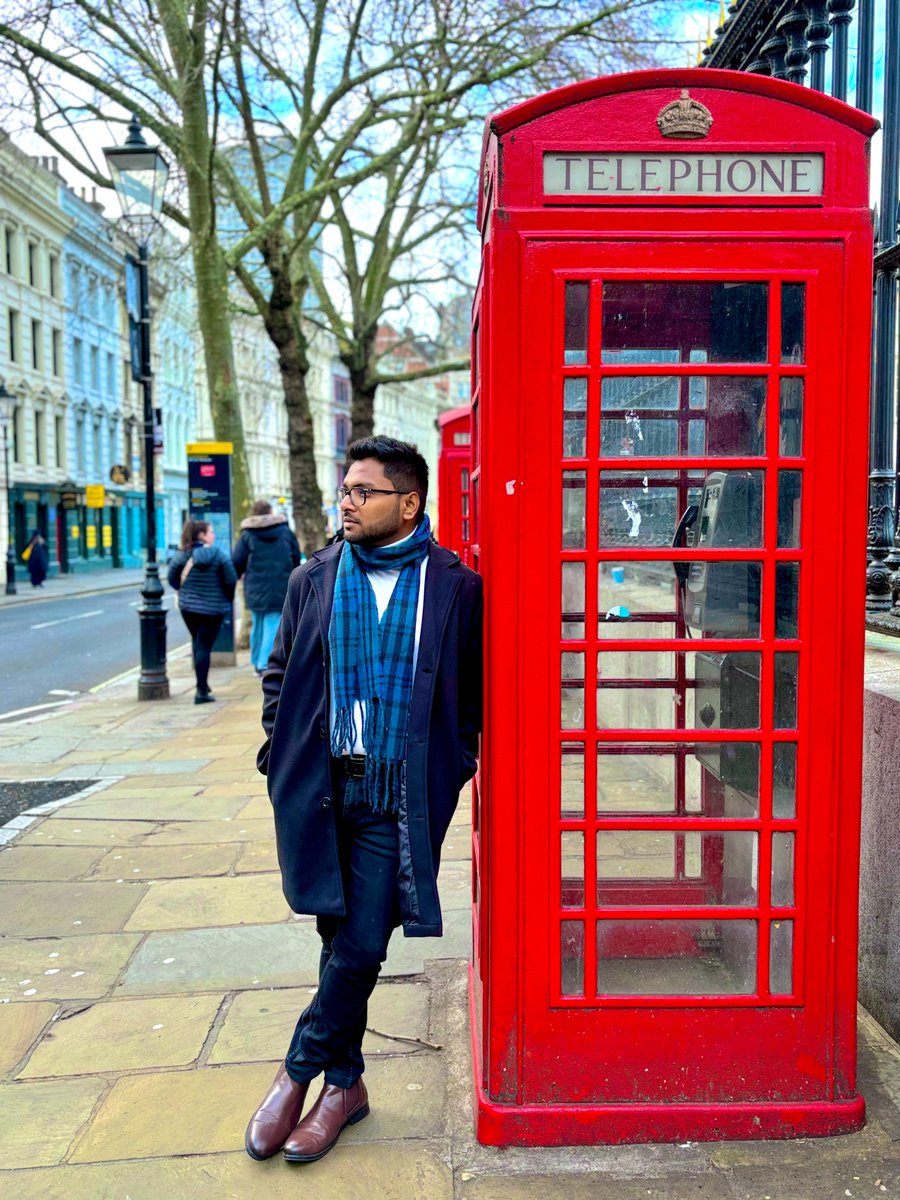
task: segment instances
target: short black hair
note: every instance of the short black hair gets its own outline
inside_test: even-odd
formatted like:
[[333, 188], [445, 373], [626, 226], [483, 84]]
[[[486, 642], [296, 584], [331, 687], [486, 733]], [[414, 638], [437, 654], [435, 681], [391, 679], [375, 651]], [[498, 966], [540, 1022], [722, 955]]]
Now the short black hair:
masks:
[[428, 488], [428, 465], [416, 446], [384, 435], [378, 435], [353, 441], [346, 449], [345, 470], [353, 463], [367, 459], [374, 459], [381, 463], [385, 473], [396, 489], [402, 492], [416, 492], [420, 499], [420, 509], [417, 519], [420, 523], [424, 519]]

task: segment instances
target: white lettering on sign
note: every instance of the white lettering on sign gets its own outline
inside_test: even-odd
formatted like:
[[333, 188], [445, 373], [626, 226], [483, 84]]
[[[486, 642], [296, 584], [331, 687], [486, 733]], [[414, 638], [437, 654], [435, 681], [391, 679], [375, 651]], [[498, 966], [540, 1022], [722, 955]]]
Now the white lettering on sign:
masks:
[[822, 196], [825, 158], [823, 154], [670, 154], [648, 155], [637, 153], [618, 154], [546, 152], [543, 159], [544, 191], [545, 196], [627, 195], [644, 196], [668, 195], [751, 196], [783, 197]]

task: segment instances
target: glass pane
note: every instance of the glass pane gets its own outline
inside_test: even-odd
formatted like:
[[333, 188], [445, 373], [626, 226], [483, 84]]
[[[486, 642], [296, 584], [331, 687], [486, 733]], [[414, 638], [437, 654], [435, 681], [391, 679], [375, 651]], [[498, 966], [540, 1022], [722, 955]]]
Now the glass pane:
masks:
[[698, 503], [705, 475], [697, 471], [662, 471], [638, 473], [626, 471], [604, 471], [600, 473], [599, 513], [600, 517], [599, 541], [601, 546], [637, 548], [671, 546], [679, 519], [689, 505]]
[[762, 546], [763, 471], [713, 471], [705, 479], [699, 503], [697, 521], [691, 529], [688, 544], [695, 548], [746, 548]]
[[564, 359], [565, 365], [581, 365], [587, 363], [589, 292], [590, 286], [588, 282], [567, 282], [565, 286], [565, 303], [564, 336], [565, 350]]
[[602, 652], [598, 655], [597, 728], [673, 729], [682, 728], [719, 729], [750, 729], [759, 727], [759, 678], [760, 656], [757, 652], [718, 653], [645, 650]]
[[584, 654], [580, 652], [564, 652], [561, 657], [562, 674], [561, 681], [561, 729], [576, 729], [584, 727]]
[[561, 922], [561, 995], [566, 996], [579, 996], [584, 994], [584, 922], [574, 920], [566, 920]]
[[796, 815], [796, 773], [797, 747], [795, 743], [775, 743], [773, 747], [773, 818], [778, 819], [794, 819]]
[[[671, 456], [688, 453], [707, 456], [764, 454], [766, 380], [761, 377], [731, 377], [689, 378], [642, 376], [605, 378], [601, 384], [601, 454], [605, 456]], [[686, 420], [687, 413], [698, 406], [707, 409], [706, 417]]]
[[802, 432], [804, 389], [804, 382], [801, 377], [782, 378], [780, 385], [780, 415], [779, 454], [784, 457], [799, 456], [802, 452]]
[[603, 287], [602, 362], [765, 362], [767, 357], [768, 285], [763, 283], [718, 282], [606, 282]]
[[797, 719], [798, 654], [793, 652], [783, 652], [774, 654], [774, 699], [773, 728], [778, 729], [797, 729]]
[[580, 831], [564, 831], [561, 835], [561, 893], [560, 902], [562, 907], [583, 908], [585, 896], [584, 877], [584, 834]]
[[684, 602], [684, 616], [687, 623], [700, 637], [715, 638], [756, 638], [760, 636], [760, 607], [762, 568], [759, 563], [735, 562], [694, 562], [679, 564], [685, 579]]
[[[757, 834], [750, 831], [696, 831], [688, 834], [672, 831], [600, 830], [597, 836], [598, 906], [625, 905], [638, 907], [661, 905], [743, 906], [757, 903]], [[679, 846], [683, 860], [680, 870], [678, 862]], [[692, 844], [690, 848], [684, 845], [689, 838]]]
[[563, 742], [561, 748], [561, 763], [560, 767], [561, 785], [560, 811], [563, 818], [576, 819], [584, 817], [584, 747], [582, 743], [574, 742]]
[[564, 471], [562, 484], [563, 492], [563, 517], [562, 544], [563, 548], [583, 549], [586, 545], [586, 506], [585, 501], [586, 471]]
[[769, 967], [769, 992], [774, 995], [790, 995], [793, 991], [793, 921], [773, 921], [770, 926]]
[[681, 565], [662, 562], [631, 561], [624, 563], [603, 561], [598, 564], [598, 579], [599, 637], [612, 637], [671, 638], [677, 636], [675, 623], [677, 583], [676, 572]]
[[585, 564], [581, 562], [568, 562], [562, 562], [562, 624], [561, 635], [563, 640], [583, 639], [585, 635]]
[[795, 548], [800, 546], [802, 472], [791, 470], [778, 471], [777, 538], [776, 544], [778, 548]]
[[564, 379], [563, 416], [563, 458], [584, 457], [586, 452], [587, 388], [588, 382], [585, 378]]
[[757, 922], [748, 920], [602, 920], [597, 925], [597, 989], [601, 995], [751, 995], [756, 988]]
[[794, 849], [795, 835], [791, 832], [774, 832], [772, 836], [771, 889], [771, 906], [776, 907], [791, 907], [794, 903]]
[[796, 639], [798, 635], [798, 621], [800, 565], [796, 563], [777, 563], [776, 571], [775, 637], [781, 639]]
[[804, 340], [805, 283], [783, 283], [781, 291], [781, 363], [801, 363], [805, 361]]

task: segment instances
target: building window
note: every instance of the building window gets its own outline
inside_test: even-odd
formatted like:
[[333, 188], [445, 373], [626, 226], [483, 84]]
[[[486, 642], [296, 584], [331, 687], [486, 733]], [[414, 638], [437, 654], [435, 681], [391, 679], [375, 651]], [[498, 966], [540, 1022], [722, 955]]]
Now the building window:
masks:
[[118, 460], [117, 454], [118, 450], [118, 423], [114, 421], [110, 421], [108, 429], [109, 462], [110, 466], [116, 463]]
[[52, 367], [53, 375], [57, 377], [61, 376], [62, 344], [62, 332], [58, 329], [53, 329], [51, 335]]
[[100, 359], [99, 348], [95, 346], [90, 346], [90, 383], [91, 389], [95, 392], [99, 392], [100, 388]]
[[13, 444], [13, 455], [14, 461], [18, 464], [24, 464], [24, 449], [25, 445], [24, 436], [24, 408], [20, 405], [14, 407], [12, 424]]
[[7, 225], [4, 229], [4, 257], [6, 273], [11, 276], [14, 275], [14, 230]]
[[80, 386], [83, 384], [83, 346], [82, 339], [75, 337], [73, 340], [73, 371], [75, 383]]
[[33, 287], [38, 287], [39, 281], [38, 244], [28, 241], [28, 278], [29, 284]]
[[349, 407], [351, 399], [350, 386], [350, 380], [342, 376], [333, 375], [333, 390], [334, 402], [338, 405], [345, 407]]
[[8, 314], [8, 349], [9, 361], [17, 364], [20, 360], [20, 346], [19, 313], [13, 309], [9, 309]]
[[85, 428], [84, 415], [80, 413], [76, 416], [75, 436], [76, 438], [76, 454], [77, 470], [79, 474], [83, 476], [85, 472]]
[[335, 452], [342, 455], [345, 453], [348, 444], [350, 440], [352, 425], [351, 420], [347, 415], [335, 415]]
[[42, 327], [39, 321], [32, 319], [31, 324], [31, 351], [32, 365], [33, 369], [38, 370], [42, 368], [43, 362]]
[[55, 462], [56, 468], [63, 468], [65, 464], [65, 419], [63, 415], [59, 414], [55, 416], [54, 423]]
[[110, 399], [114, 399], [115, 395], [114, 380], [114, 373], [115, 369], [114, 362], [114, 355], [110, 352], [106, 352], [106, 369], [105, 390], [106, 394]]
[[40, 467], [45, 465], [45, 440], [46, 436], [45, 415], [42, 410], [36, 410], [34, 418], [35, 450], [35, 459], [36, 465]]
[[93, 474], [95, 479], [99, 480], [102, 472], [102, 455], [101, 426], [99, 420], [95, 420], [93, 424], [93, 443], [92, 447], [93, 453]]
[[49, 259], [49, 290], [52, 298], [59, 298], [59, 259], [58, 255], [50, 254]]

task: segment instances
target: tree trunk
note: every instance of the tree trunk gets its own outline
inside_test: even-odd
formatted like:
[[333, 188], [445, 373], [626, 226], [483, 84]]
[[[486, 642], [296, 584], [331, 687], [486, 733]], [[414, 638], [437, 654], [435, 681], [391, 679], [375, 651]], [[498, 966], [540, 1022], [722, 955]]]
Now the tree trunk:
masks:
[[287, 416], [289, 463], [295, 530], [301, 549], [308, 556], [323, 546], [326, 539], [326, 528], [316, 468], [313, 424], [306, 381], [309, 369], [308, 348], [301, 322], [300, 305], [296, 300], [291, 282], [289, 266], [278, 248], [266, 247], [264, 254], [272, 283], [272, 288], [265, 322], [267, 332], [277, 350]]
[[372, 437], [374, 432], [374, 402], [378, 384], [371, 382], [375, 373], [373, 367], [375, 340], [375, 333], [365, 336], [357, 332], [354, 341], [352, 352], [341, 357], [349, 372], [352, 392], [351, 405], [351, 432], [352, 440]]

